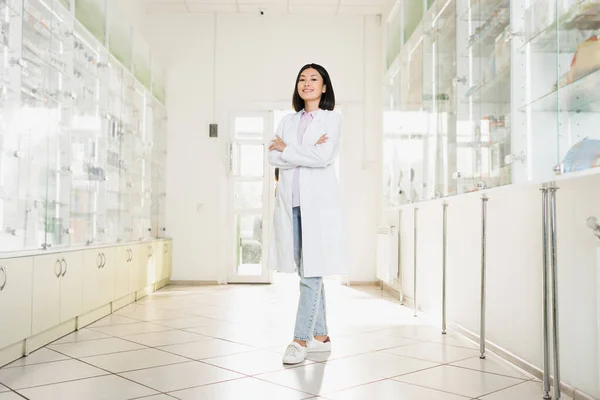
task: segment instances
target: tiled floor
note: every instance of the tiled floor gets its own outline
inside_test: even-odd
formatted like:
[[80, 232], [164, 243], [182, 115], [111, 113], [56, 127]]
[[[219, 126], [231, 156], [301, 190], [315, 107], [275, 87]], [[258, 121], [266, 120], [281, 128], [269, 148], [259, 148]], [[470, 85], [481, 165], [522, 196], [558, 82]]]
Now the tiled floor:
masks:
[[490, 399], [530, 400], [541, 397], [541, 383], [492, 354], [480, 361], [476, 344], [454, 334], [442, 335], [439, 329], [414, 318], [411, 311], [399, 305], [397, 301], [375, 287], [345, 287], [327, 280], [328, 313], [333, 352], [311, 354], [304, 364], [293, 367], [282, 366], [281, 356], [292, 335], [298, 292], [296, 278], [280, 276], [276, 285], [238, 285], [203, 287], [168, 287], [32, 354], [0, 369], [0, 400], [124, 400], [128, 399], [289, 400], [313, 399], [336, 400], [431, 400]]

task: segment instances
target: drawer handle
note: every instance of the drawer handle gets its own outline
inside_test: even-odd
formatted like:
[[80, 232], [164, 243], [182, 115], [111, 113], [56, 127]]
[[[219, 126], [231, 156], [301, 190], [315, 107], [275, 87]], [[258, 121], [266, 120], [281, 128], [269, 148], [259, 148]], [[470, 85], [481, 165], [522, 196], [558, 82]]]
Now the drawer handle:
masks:
[[[55, 265], [55, 275], [58, 279], [61, 275], [62, 269], [62, 265], [60, 261], [60, 260], [57, 259]], [[58, 266], [58, 271], [57, 269]]]
[[0, 286], [0, 291], [3, 291], [7, 283], [7, 276], [6, 267], [0, 267], [0, 272], [2, 272], [3, 278], [2, 283]]
[[102, 257], [101, 253], [98, 253], [97, 260], [97, 266], [99, 269], [102, 268]]
[[64, 264], [64, 271], [63, 271], [61, 276], [64, 277], [66, 274], [68, 269], [68, 265], [66, 260], [63, 257], [61, 263]]
[[104, 268], [106, 265], [106, 257], [104, 253], [101, 253], [102, 257], [102, 267], [100, 268]]

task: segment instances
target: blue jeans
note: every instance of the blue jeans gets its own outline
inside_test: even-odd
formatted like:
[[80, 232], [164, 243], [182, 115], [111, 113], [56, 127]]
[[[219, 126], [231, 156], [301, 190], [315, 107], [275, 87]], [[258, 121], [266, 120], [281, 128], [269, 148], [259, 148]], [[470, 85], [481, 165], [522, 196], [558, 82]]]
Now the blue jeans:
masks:
[[302, 235], [301, 212], [300, 207], [293, 207], [293, 214], [294, 244], [294, 257], [300, 278], [300, 295], [296, 319], [294, 334], [294, 340], [309, 341], [315, 336], [327, 336], [326, 308], [324, 286], [322, 277], [315, 277], [307, 278], [303, 276], [302, 245]]

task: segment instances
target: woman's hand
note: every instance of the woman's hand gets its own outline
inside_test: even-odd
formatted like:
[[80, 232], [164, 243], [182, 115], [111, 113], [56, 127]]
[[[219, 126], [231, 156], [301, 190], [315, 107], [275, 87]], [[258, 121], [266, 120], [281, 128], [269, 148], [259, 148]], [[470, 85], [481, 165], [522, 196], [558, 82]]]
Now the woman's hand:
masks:
[[276, 136], [277, 137], [273, 140], [272, 141], [270, 146], [269, 147], [269, 151], [271, 151], [275, 150], [281, 152], [286, 148], [286, 145], [281, 138], [282, 137]]
[[328, 137], [327, 134], [323, 134], [316, 143], [315, 145], [318, 145], [326, 143], [328, 141]]

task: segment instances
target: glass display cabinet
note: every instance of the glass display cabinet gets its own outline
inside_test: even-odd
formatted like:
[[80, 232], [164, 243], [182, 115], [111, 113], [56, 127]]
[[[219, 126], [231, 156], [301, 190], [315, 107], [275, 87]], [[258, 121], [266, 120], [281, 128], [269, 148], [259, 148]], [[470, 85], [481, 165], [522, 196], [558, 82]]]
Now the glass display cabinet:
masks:
[[[162, 78], [156, 80], [158, 87], [151, 88], [153, 68], [162, 76], [163, 71], [154, 59], [151, 67], [143, 69], [144, 84], [134, 77], [130, 66], [125, 67], [107, 50], [105, 46], [76, 19], [72, 2], [61, 0], [0, 0], [1, 33], [0, 86], [0, 252], [141, 240], [159, 236], [164, 230], [164, 212], [166, 132], [166, 110], [154, 93], [165, 99]], [[147, 46], [138, 38], [138, 43], [148, 55]]]
[[405, 16], [420, 13], [420, 22], [397, 26], [398, 16], [390, 15], [385, 37], [393, 36], [392, 28], [403, 41], [402, 49], [386, 55], [388, 84], [384, 90], [384, 185], [387, 205], [391, 206], [480, 190], [509, 184], [549, 182], [559, 175], [600, 172], [600, 160], [600, 132], [596, 129], [600, 107], [600, 0], [453, 0], [403, 2], [396, 12]]
[[459, 9], [457, 37], [459, 60], [457, 64], [457, 83], [460, 82], [459, 96], [457, 100], [457, 159], [459, 163], [454, 174], [457, 184], [457, 194], [511, 183], [511, 165], [506, 163], [506, 158], [511, 152], [511, 79], [513, 75], [511, 69], [511, 11], [510, 2], [505, 0], [472, 0], [464, 3]]

